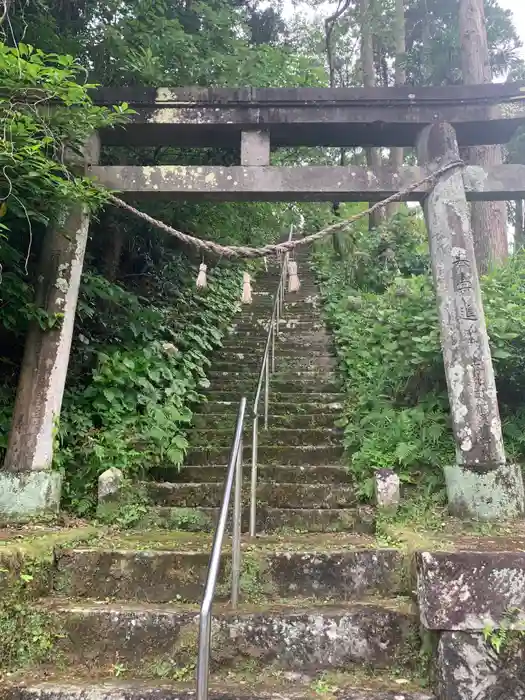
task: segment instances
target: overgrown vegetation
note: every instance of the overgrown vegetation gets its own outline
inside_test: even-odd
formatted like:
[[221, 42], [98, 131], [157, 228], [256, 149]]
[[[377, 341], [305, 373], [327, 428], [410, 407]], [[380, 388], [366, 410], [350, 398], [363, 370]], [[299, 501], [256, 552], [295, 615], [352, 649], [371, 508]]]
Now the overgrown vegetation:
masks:
[[[186, 432], [192, 417], [192, 408], [203, 399], [210, 354], [219, 347], [240, 299], [242, 265], [230, 266], [222, 260], [208, 260], [208, 288], [197, 292], [195, 282], [200, 256], [195, 258], [131, 217], [106, 206], [104, 193], [70, 163], [70, 154], [79, 154], [86, 137], [96, 129], [124, 122], [130, 111], [124, 103], [111, 109], [94, 107], [90, 95], [95, 85], [227, 85], [236, 84], [269, 85], [317, 84], [323, 75], [315, 63], [277, 41], [283, 26], [275, 12], [254, 12], [223, 0], [212, 3], [173, 4], [133, 1], [111, 10], [106, 3], [90, 2], [81, 9], [62, 3], [10, 4], [8, 22], [0, 23], [0, 69], [4, 78], [0, 101], [0, 118], [3, 136], [0, 145], [0, 234], [1, 305], [0, 310], [0, 460], [5, 452], [24, 342], [31, 323], [49, 331], [63, 321], [59, 314], [51, 314], [34, 300], [40, 254], [46, 245], [45, 227], [62, 219], [69, 206], [78, 202], [89, 207], [94, 216], [79, 297], [74, 338], [62, 411], [55, 427], [55, 467], [65, 472], [64, 505], [80, 517], [95, 513], [97, 476], [108, 467], [118, 467], [132, 481], [157, 464], [181, 465], [187, 447]], [[224, 243], [261, 245], [280, 236], [290, 217], [289, 208], [270, 204], [211, 204], [199, 202], [145, 205], [150, 213], [179, 228]], [[201, 163], [232, 164], [237, 156], [236, 149], [193, 150], [171, 147], [156, 149], [103, 149], [102, 162]], [[114, 515], [119, 525], [133, 525], [143, 514], [143, 499], [134, 497]], [[155, 36], [155, 51], [149, 46]]]
[[[316, 86], [361, 84], [363, 56], [358, 46], [361, 32], [358, 3], [348, 2], [328, 42], [318, 2], [298, 3], [317, 10], [285, 19], [281, 4], [238, 0], [191, 1], [125, 0], [116, 4], [93, 0], [77, 3], [12, 1], [0, 21], [1, 119], [0, 240], [0, 459], [5, 449], [25, 338], [32, 322], [49, 331], [63, 320], [35, 302], [35, 287], [46, 225], [61, 218], [72, 203], [85, 203], [94, 215], [81, 289], [63, 410], [56, 426], [56, 467], [66, 474], [65, 505], [81, 516], [94, 514], [96, 480], [101, 471], [116, 465], [132, 480], [156, 464], [182, 464], [193, 406], [202, 399], [210, 353], [219, 346], [238, 303], [240, 269], [211, 259], [208, 289], [197, 293], [194, 283], [200, 256], [192, 257], [138, 221], [105, 205], [104, 193], [66, 162], [66, 152], [77, 153], [92, 130], [116, 125], [130, 116], [126, 104], [109, 109], [94, 106], [90, 98], [92, 86]], [[405, 212], [369, 234], [356, 227], [351, 236], [337, 236], [318, 253], [317, 263], [328, 315], [336, 336], [348, 397], [344, 426], [351, 467], [364, 497], [370, 496], [373, 468], [395, 465], [405, 483], [440, 489], [442, 464], [454, 459], [427, 250], [421, 219]], [[524, 450], [523, 363], [522, 358], [524, 260], [520, 255], [483, 281], [508, 454], [518, 459]], [[287, 208], [276, 204], [143, 203], [139, 206], [172, 226], [224, 243], [261, 244], [278, 238], [293, 216]], [[406, 4], [404, 70], [407, 83], [417, 85], [459, 83], [462, 77], [456, 2], [433, 3], [430, 14], [426, 3], [414, 0]], [[238, 148], [193, 149], [179, 147], [102, 149], [102, 163], [197, 164], [230, 165], [238, 160]], [[523, 67], [517, 52], [520, 45], [509, 14], [492, 1], [486, 7], [491, 62], [494, 75], [520, 77]], [[371, 12], [371, 44], [377, 84], [392, 85], [398, 53], [393, 3], [380, 4]], [[272, 156], [276, 163], [364, 164], [363, 149], [288, 149]], [[302, 206], [310, 230], [322, 227], [341, 207]], [[143, 514], [140, 497], [117, 514], [120, 524], [134, 522]], [[515, 161], [522, 157], [519, 139], [509, 151]], [[193, 528], [194, 516], [183, 513], [176, 516]]]
[[[404, 484], [422, 486], [432, 492], [440, 489], [442, 482], [442, 466], [455, 460], [439, 334], [439, 329], [423, 221], [418, 213], [405, 212], [397, 215], [389, 224], [371, 231], [355, 229], [346, 240], [347, 248], [344, 259], [339, 258], [329, 245], [324, 246], [316, 253], [316, 265], [321, 283], [327, 317], [334, 334], [341, 371], [346, 387], [347, 401], [342, 422], [350, 469], [365, 499], [372, 495], [374, 470], [382, 467], [395, 468]], [[525, 451], [523, 436], [525, 414], [519, 397], [523, 395], [525, 372], [523, 359], [525, 331], [525, 257], [522, 252], [481, 280], [508, 455], [512, 459], [521, 459]]]

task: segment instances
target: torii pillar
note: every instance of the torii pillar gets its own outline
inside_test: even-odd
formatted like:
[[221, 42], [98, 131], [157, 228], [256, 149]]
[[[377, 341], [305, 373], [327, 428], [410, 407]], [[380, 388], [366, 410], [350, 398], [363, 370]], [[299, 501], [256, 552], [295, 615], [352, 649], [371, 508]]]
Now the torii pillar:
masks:
[[[33, 518], [57, 513], [60, 503], [62, 475], [52, 469], [55, 434], [62, 404], [74, 327], [76, 308], [89, 226], [89, 214], [86, 206], [75, 204], [50, 225], [43, 244], [36, 293], [36, 303], [58, 319], [55, 327], [44, 331], [34, 322], [28, 331], [18, 386], [6, 456], [0, 474], [0, 521], [26, 521]], [[99, 139], [95, 136], [86, 145], [81, 170], [98, 161]]]
[[[449, 507], [452, 514], [463, 517], [495, 521], [522, 516], [524, 510], [524, 490], [520, 466], [506, 463], [494, 374], [475, 259], [469, 211], [461, 170], [457, 168], [442, 175], [425, 201], [424, 210], [428, 231], [431, 261], [439, 314], [442, 350], [456, 447], [456, 464], [444, 466]], [[434, 123], [423, 130], [418, 142], [418, 155], [421, 166], [437, 167], [460, 159], [455, 129], [448, 123]]]

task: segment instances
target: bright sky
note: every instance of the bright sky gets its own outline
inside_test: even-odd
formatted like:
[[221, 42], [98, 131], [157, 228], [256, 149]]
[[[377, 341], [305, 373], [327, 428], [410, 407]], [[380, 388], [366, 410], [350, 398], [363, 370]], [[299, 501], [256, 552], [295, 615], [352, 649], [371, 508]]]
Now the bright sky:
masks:
[[[525, 59], [525, 0], [498, 0], [501, 7], [505, 9], [511, 10], [514, 16], [514, 24], [521, 39], [524, 46], [521, 51], [523, 58]], [[293, 0], [284, 0], [285, 12], [293, 13]]]
[[499, 0], [499, 5], [505, 9], [511, 10], [514, 16], [514, 24], [521, 39], [524, 46], [521, 51], [522, 55], [525, 60], [525, 4], [524, 0]]

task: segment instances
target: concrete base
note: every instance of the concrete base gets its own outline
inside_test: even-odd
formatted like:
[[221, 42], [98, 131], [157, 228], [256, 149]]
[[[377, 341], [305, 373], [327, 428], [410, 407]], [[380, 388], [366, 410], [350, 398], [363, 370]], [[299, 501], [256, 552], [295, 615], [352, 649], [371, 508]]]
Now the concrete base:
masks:
[[485, 473], [478, 473], [461, 465], [456, 465], [444, 467], [449, 509], [452, 515], [490, 521], [508, 520], [522, 517], [524, 513], [525, 501], [523, 478], [519, 465], [511, 464], [505, 464]]
[[45, 515], [56, 515], [59, 509], [62, 483], [62, 476], [59, 472], [41, 471], [13, 473], [13, 472], [0, 471], [0, 519], [6, 522], [22, 522]]

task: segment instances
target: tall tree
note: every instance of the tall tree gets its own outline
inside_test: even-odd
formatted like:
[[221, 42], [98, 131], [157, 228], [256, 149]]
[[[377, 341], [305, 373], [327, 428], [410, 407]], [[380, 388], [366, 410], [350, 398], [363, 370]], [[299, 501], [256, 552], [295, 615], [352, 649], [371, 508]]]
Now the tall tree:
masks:
[[[461, 42], [461, 60], [463, 80], [464, 84], [479, 84], [492, 82], [492, 73], [487, 38], [483, 0], [459, 0], [459, 22]], [[490, 264], [503, 261], [508, 256], [508, 245], [506, 227], [506, 204], [499, 202], [478, 202], [472, 204], [471, 211], [475, 251], [477, 266], [480, 273], [486, 272]], [[472, 164], [484, 166], [497, 165], [503, 163], [501, 146], [497, 145], [472, 147], [468, 149], [468, 161]], [[489, 106], [488, 110], [497, 109]]]
[[[361, 47], [361, 62], [364, 87], [375, 87], [376, 81], [372, 24], [372, 0], [360, 0]], [[368, 167], [374, 173], [378, 173], [381, 167], [381, 157], [379, 149], [375, 148], [368, 148], [366, 152]], [[370, 228], [374, 228], [380, 224], [384, 217], [383, 212], [378, 210], [369, 216], [369, 224]]]
[[[395, 51], [395, 85], [404, 85], [406, 78], [405, 64], [406, 44], [405, 21], [405, 13], [404, 0], [395, 0], [394, 27]], [[391, 166], [394, 171], [398, 171], [402, 166], [404, 157], [404, 152], [403, 148], [392, 148], [390, 162]], [[399, 203], [394, 203], [389, 206], [387, 210], [388, 216], [392, 216], [399, 208]]]

